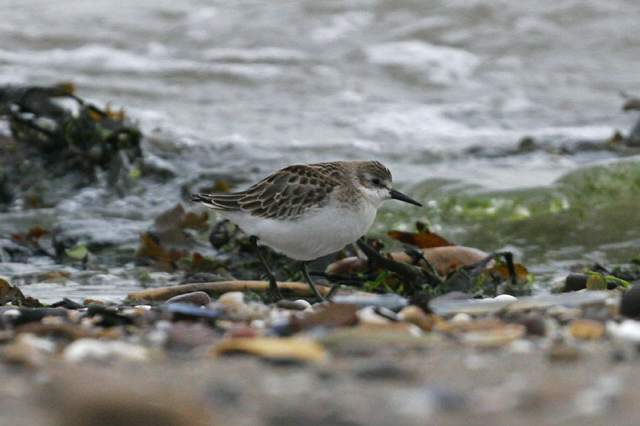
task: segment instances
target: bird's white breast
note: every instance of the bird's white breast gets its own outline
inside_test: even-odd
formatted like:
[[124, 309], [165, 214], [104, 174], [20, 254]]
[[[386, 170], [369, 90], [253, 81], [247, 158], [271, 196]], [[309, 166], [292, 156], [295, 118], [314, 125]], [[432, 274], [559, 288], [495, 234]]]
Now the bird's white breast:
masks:
[[303, 216], [294, 220], [288, 220], [268, 219], [252, 216], [244, 212], [224, 212], [223, 215], [236, 224], [246, 233], [258, 237], [262, 244], [266, 245], [295, 260], [311, 260], [341, 250], [346, 245], [354, 242], [368, 231], [374, 221], [377, 209], [368, 203], [363, 203], [358, 210], [341, 207], [336, 203], [332, 203], [321, 208], [306, 212]]

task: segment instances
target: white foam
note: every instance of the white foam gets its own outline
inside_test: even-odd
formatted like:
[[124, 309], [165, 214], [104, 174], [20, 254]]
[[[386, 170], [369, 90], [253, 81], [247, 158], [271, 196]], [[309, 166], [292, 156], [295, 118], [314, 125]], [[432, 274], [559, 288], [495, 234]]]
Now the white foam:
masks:
[[464, 50], [450, 47], [434, 45], [429, 43], [416, 40], [393, 42], [375, 45], [365, 49], [365, 53], [370, 63], [377, 65], [395, 67], [412, 74], [430, 83], [446, 85], [456, 83], [469, 77], [478, 65], [480, 61], [476, 56]]

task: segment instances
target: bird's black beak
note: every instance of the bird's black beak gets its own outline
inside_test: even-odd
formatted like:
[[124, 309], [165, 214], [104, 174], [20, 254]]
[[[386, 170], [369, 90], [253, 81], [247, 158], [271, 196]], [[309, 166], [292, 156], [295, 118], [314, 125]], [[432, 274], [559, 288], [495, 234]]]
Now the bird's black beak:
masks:
[[390, 189], [390, 197], [393, 199], [401, 201], [418, 206], [422, 207], [422, 204], [413, 199], [406, 195], [394, 189]]

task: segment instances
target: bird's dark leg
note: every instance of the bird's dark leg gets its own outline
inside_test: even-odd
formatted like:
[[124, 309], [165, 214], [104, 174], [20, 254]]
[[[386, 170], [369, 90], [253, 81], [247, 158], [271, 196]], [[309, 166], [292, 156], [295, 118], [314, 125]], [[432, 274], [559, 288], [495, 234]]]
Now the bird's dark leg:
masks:
[[318, 300], [323, 301], [325, 300], [323, 296], [320, 294], [312, 280], [309, 274], [307, 267], [307, 263], [305, 262], [301, 262], [301, 268], [303, 275], [305, 279], [309, 285], [311, 290], [314, 295]]
[[277, 285], [275, 277], [268, 263], [265, 258], [263, 253], [257, 243], [258, 239], [256, 236], [250, 236], [250, 241], [258, 257], [264, 268], [268, 278], [269, 282], [269, 292], [273, 300], [277, 301], [283, 298]]

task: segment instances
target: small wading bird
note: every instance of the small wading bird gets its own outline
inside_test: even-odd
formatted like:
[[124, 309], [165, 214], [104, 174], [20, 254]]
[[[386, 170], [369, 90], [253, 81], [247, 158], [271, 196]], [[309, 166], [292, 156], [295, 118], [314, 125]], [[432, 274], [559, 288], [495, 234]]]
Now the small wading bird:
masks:
[[366, 233], [373, 223], [378, 209], [384, 200], [393, 199], [421, 206], [418, 202], [391, 187], [392, 179], [390, 171], [378, 161], [338, 161], [305, 165], [292, 165], [275, 172], [244, 191], [235, 193], [193, 194], [192, 199], [218, 212], [248, 234], [256, 252], [268, 276], [271, 296], [276, 299], [282, 298], [274, 275], [258, 245], [265, 245], [295, 260], [301, 261], [302, 272], [314, 295], [319, 299], [323, 299], [310, 277], [307, 268], [307, 262], [340, 250], [348, 244], [353, 243]]

